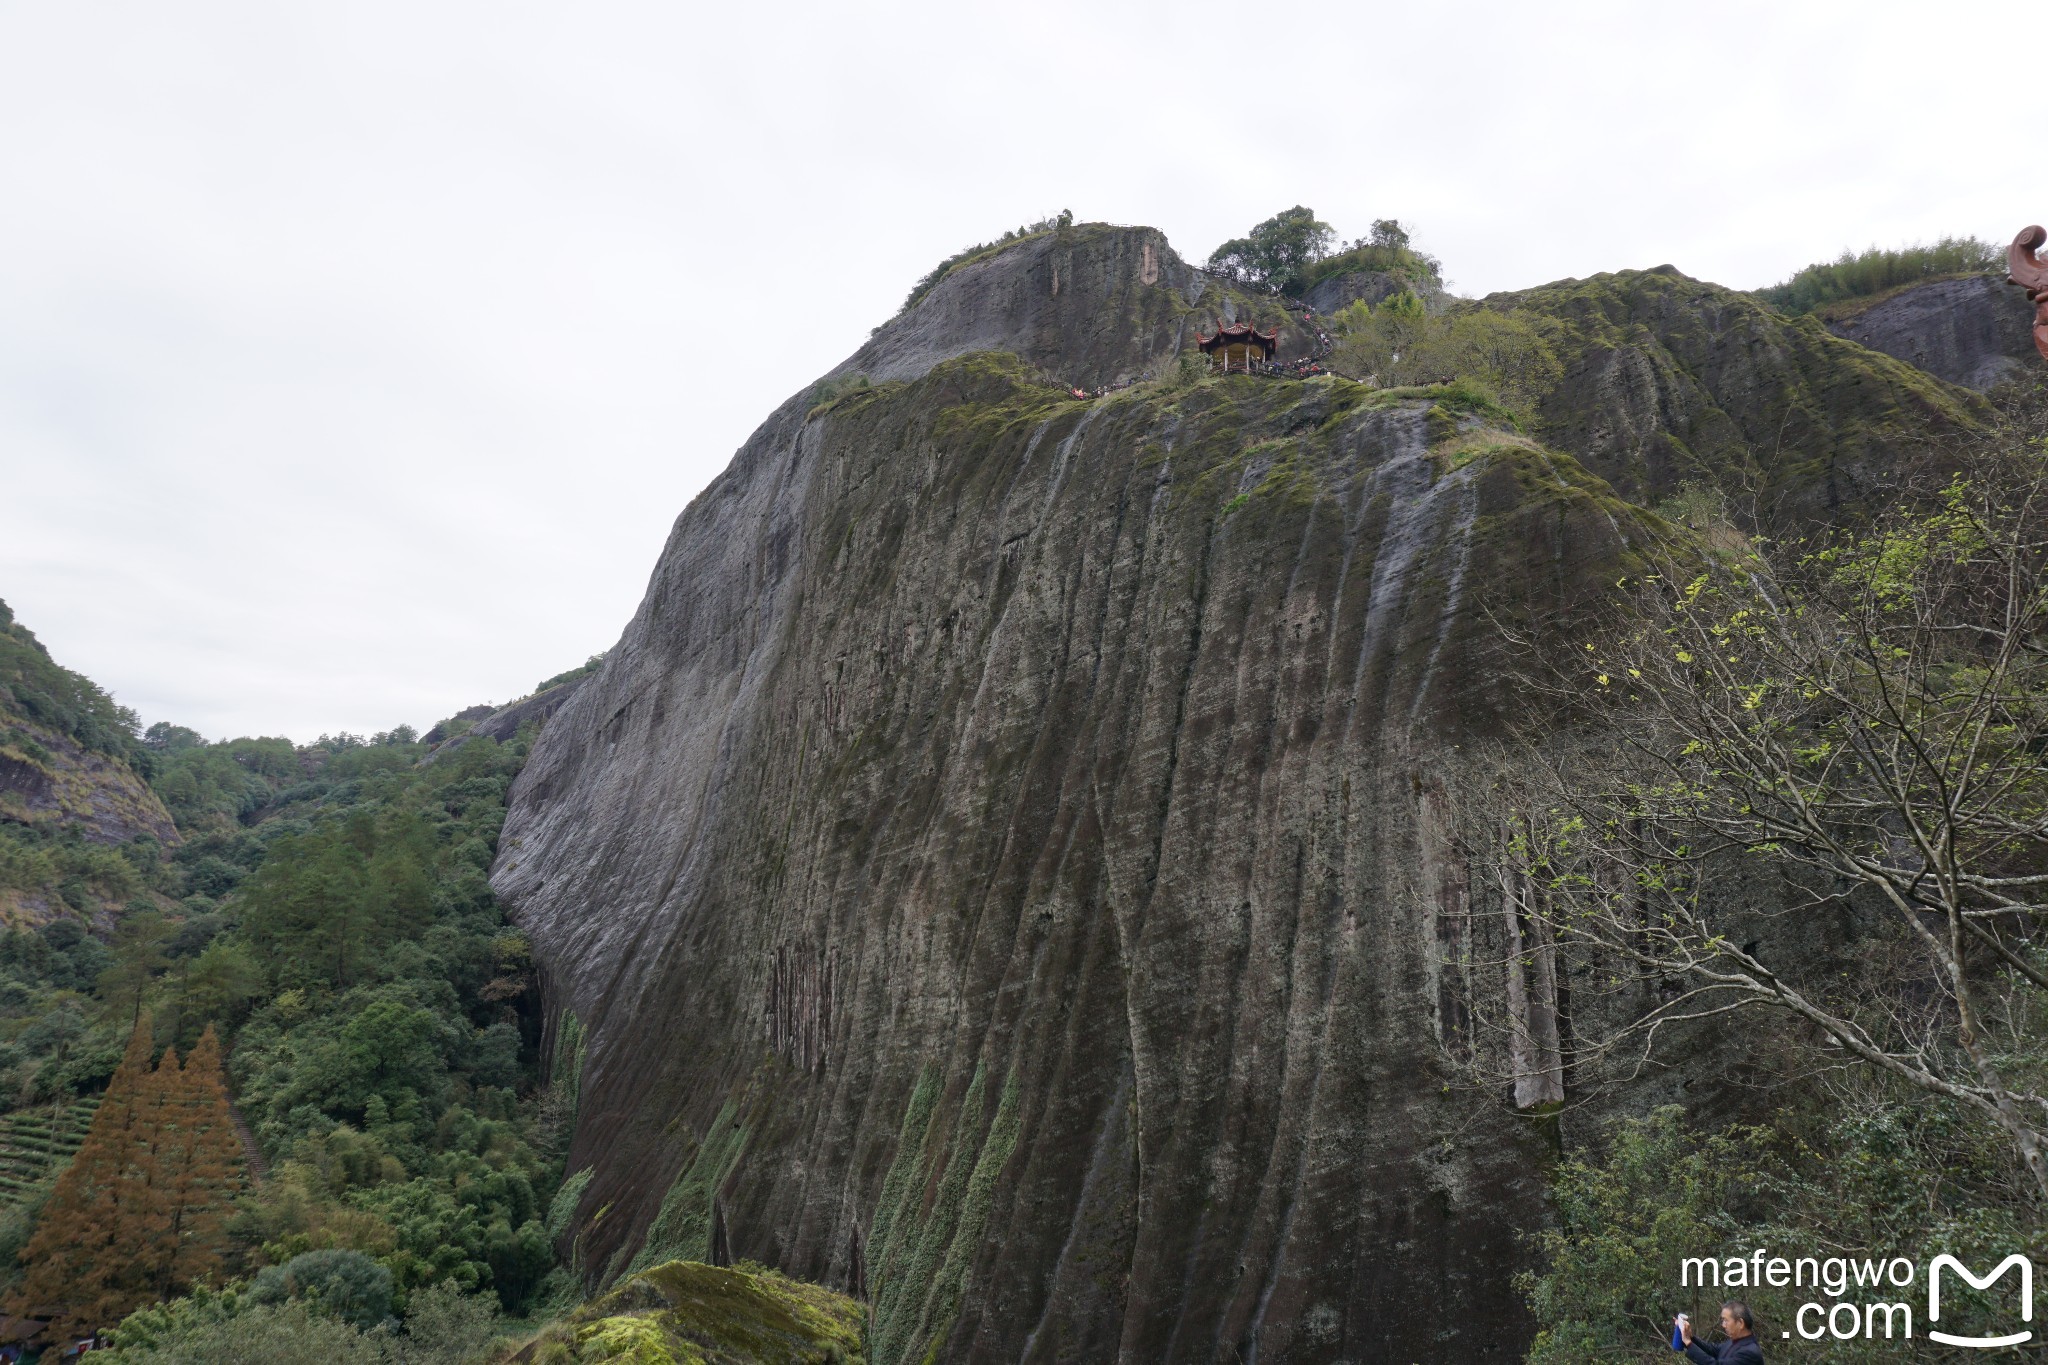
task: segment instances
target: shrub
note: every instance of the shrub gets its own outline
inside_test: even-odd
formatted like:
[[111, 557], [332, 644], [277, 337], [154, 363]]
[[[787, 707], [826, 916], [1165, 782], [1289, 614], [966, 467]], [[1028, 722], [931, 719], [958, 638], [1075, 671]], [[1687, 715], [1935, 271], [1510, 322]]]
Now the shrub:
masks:
[[170, 1315], [154, 1309], [164, 1320], [136, 1330], [134, 1345], [126, 1322], [120, 1332], [121, 1343], [108, 1358], [123, 1365], [328, 1365], [340, 1361], [376, 1362], [387, 1359], [376, 1334], [367, 1336], [351, 1324], [320, 1314], [302, 1302]]
[[600, 668], [606, 656], [606, 651], [600, 651], [590, 657], [582, 664], [554, 675], [536, 684], [532, 692], [536, 695], [557, 686], [592, 674]]
[[815, 383], [809, 396], [813, 412], [822, 407], [849, 393], [869, 389], [872, 384], [866, 375], [857, 373], [836, 379], [821, 379]]
[[1410, 233], [1396, 220], [1376, 220], [1370, 235], [1344, 245], [1336, 253], [1318, 260], [1303, 273], [1300, 283], [1303, 290], [1334, 276], [1359, 273], [1376, 273], [1392, 275], [1414, 291], [1441, 289], [1441, 265], [1437, 258], [1413, 247]]
[[394, 1353], [406, 1365], [460, 1365], [478, 1358], [505, 1332], [506, 1326], [489, 1299], [464, 1294], [453, 1282], [444, 1282], [413, 1294], [407, 1314], [405, 1335]]
[[1470, 380], [1486, 387], [1517, 415], [1527, 415], [1563, 370], [1540, 329], [1521, 315], [1485, 308], [1467, 308], [1432, 316], [1415, 293], [1403, 291], [1374, 306], [1360, 300], [1334, 316], [1338, 340], [1330, 362], [1334, 370], [1390, 388]]
[[1900, 286], [1948, 275], [1987, 272], [2002, 267], [2004, 249], [1977, 238], [1948, 236], [1929, 244], [1916, 244], [1896, 249], [1871, 248], [1859, 253], [1846, 250], [1834, 261], [1811, 264], [1777, 285], [1756, 291], [1757, 297], [1786, 314], [1800, 315], [1834, 302], [1872, 296]]
[[362, 1253], [341, 1249], [322, 1249], [295, 1256], [284, 1265], [264, 1268], [250, 1285], [249, 1298], [253, 1303], [271, 1305], [292, 1301], [305, 1301], [358, 1328], [374, 1327], [391, 1314], [392, 1272]]
[[[1668, 1360], [1671, 1316], [1685, 1310], [1701, 1330], [1712, 1330], [1721, 1298], [1740, 1297], [1758, 1314], [1767, 1343], [1794, 1325], [1800, 1304], [1837, 1297], [1814, 1284], [1682, 1287], [1683, 1258], [1747, 1258], [1760, 1249], [1781, 1258], [1906, 1258], [1923, 1266], [1939, 1251], [1990, 1264], [2016, 1248], [2039, 1255], [2033, 1212], [2012, 1182], [2012, 1163], [1947, 1104], [1932, 1104], [1879, 1087], [1782, 1104], [1770, 1126], [1737, 1126], [1710, 1133], [1689, 1128], [1675, 1106], [1615, 1126], [1600, 1151], [1565, 1160], [1552, 1176], [1555, 1223], [1532, 1238], [1543, 1268], [1517, 1281], [1539, 1324], [1528, 1365]], [[1801, 1341], [1801, 1360], [1846, 1365], [1872, 1358], [1868, 1341]], [[1989, 1292], [1956, 1288], [1954, 1308], [1967, 1320], [1997, 1307]], [[1850, 1287], [1847, 1300], [1911, 1298], [1893, 1287], [1878, 1295]]]
[[1784, 1182], [1784, 1173], [1764, 1131], [1739, 1129], [1702, 1139], [1683, 1128], [1680, 1109], [1667, 1107], [1615, 1129], [1609, 1149], [1599, 1158], [1566, 1161], [1552, 1181], [1558, 1221], [1534, 1239], [1546, 1265], [1543, 1273], [1523, 1277], [1520, 1286], [1541, 1326], [1527, 1358], [1532, 1365], [1622, 1356], [1632, 1345], [1655, 1350], [1672, 1313], [1683, 1307], [1704, 1326], [1713, 1316], [1678, 1298], [1681, 1256], [1714, 1256], [1744, 1241], [1745, 1230]]

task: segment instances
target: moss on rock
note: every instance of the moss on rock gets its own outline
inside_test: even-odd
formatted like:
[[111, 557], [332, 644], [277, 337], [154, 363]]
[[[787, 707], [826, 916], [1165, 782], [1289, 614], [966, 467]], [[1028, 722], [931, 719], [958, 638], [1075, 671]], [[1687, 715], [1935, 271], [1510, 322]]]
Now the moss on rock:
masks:
[[1521, 311], [1542, 327], [1564, 365], [1563, 378], [1540, 402], [1537, 433], [1549, 447], [1569, 451], [1631, 501], [1650, 506], [1692, 480], [1753, 494], [1773, 518], [1804, 521], [1857, 509], [1907, 452], [1978, 428], [1990, 415], [1980, 399], [1912, 366], [1834, 335], [1815, 317], [1786, 318], [1751, 296], [1687, 277], [1669, 266], [1562, 281], [1522, 292], [1490, 296], [1481, 306]]
[[632, 1272], [667, 1260], [702, 1260], [710, 1256], [714, 1192], [731, 1170], [745, 1148], [747, 1132], [734, 1103], [727, 1102], [665, 1196], [647, 1237], [628, 1268]]
[[863, 1306], [847, 1296], [758, 1267], [721, 1268], [693, 1261], [673, 1261], [647, 1269], [552, 1327], [512, 1358], [527, 1365], [766, 1365], [857, 1365], [864, 1361]]

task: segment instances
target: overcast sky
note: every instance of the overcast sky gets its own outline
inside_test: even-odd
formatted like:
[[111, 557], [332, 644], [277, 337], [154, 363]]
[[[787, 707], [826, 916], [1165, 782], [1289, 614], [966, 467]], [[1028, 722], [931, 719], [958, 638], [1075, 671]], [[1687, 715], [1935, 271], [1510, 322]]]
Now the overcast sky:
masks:
[[507, 700], [613, 642], [638, 601], [671, 521], [773, 405], [848, 354], [940, 257], [1047, 213], [1158, 226], [1191, 259], [1289, 204], [1308, 203], [1348, 238], [1396, 215], [1468, 295], [1660, 262], [1737, 287], [1761, 286], [1843, 248], [1969, 232], [2001, 240], [2048, 211], [2026, 126], [2040, 118], [2029, 55], [2005, 5], [1675, 5], [805, 4], [96, 3], [0, 3], [0, 593], [57, 654], [142, 712], [220, 737], [423, 726], [471, 702]]

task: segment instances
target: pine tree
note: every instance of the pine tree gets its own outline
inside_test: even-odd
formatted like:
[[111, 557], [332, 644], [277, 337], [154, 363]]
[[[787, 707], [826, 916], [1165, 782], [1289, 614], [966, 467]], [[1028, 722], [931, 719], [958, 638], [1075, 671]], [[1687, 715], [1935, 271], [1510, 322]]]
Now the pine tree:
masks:
[[[137, 1307], [155, 1298], [168, 1275], [173, 1246], [170, 1191], [180, 1164], [180, 1119], [182, 1071], [175, 1048], [169, 1048], [139, 1093], [124, 1179], [125, 1205], [113, 1254], [127, 1259], [112, 1277], [121, 1297], [133, 1296]], [[129, 1306], [118, 1309], [125, 1316]]]
[[165, 1294], [181, 1291], [218, 1273], [222, 1265], [231, 1202], [244, 1185], [244, 1155], [229, 1105], [217, 1036], [209, 1025], [186, 1062], [180, 1076], [180, 1136], [175, 1177], [166, 1187], [171, 1253], [161, 1290]]
[[83, 1334], [114, 1323], [139, 1306], [183, 1292], [220, 1271], [226, 1244], [225, 1225], [232, 1201], [243, 1185], [243, 1156], [228, 1103], [217, 1038], [209, 1027], [183, 1066], [172, 1048], [153, 1071], [149, 1066], [151, 1021], [142, 1017], [85, 1140], [56, 1187], [21, 1258], [29, 1269], [23, 1283], [7, 1302], [7, 1312], [53, 1318], [51, 1338]]
[[141, 1122], [154, 1105], [156, 1079], [150, 1069], [151, 1019], [142, 1015], [86, 1136], [71, 1163], [58, 1180], [19, 1259], [28, 1267], [23, 1282], [6, 1301], [11, 1314], [54, 1318], [52, 1336], [89, 1330], [114, 1320], [141, 1301], [133, 1286], [137, 1247], [128, 1239], [139, 1221], [146, 1222], [154, 1191], [135, 1179], [135, 1151]]

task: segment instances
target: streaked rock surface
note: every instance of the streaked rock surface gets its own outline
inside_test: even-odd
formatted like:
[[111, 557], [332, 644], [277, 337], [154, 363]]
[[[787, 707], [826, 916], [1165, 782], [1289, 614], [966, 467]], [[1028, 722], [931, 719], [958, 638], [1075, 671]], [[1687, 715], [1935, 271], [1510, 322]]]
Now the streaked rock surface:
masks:
[[[1824, 506], [1901, 448], [1972, 419], [1968, 398], [1892, 361], [1674, 273], [1634, 272], [1488, 302], [1547, 309], [1566, 337], [1567, 376], [1531, 441], [1467, 394], [1244, 378], [1076, 401], [1056, 387], [1154, 371], [1226, 295], [1173, 257], [1156, 231], [1087, 227], [961, 267], [841, 368], [875, 387], [780, 407], [677, 522], [642, 605], [603, 665], [550, 720], [513, 792], [492, 881], [536, 942], [556, 1009], [575, 1013], [588, 1042], [571, 1170], [590, 1170], [569, 1239], [593, 1281], [714, 1246], [870, 1296], [875, 1361], [1517, 1360], [1529, 1327], [1510, 1284], [1540, 1206], [1555, 1131], [1468, 1081], [1459, 976], [1501, 970], [1473, 950], [1479, 906], [1451, 815], [1471, 745], [1523, 701], [1492, 670], [1499, 627], [1548, 630], [1601, 595], [1668, 526], [1638, 505], [1688, 476], [1734, 479], [1767, 462], [1790, 507]], [[1757, 451], [1771, 430], [1797, 430], [1798, 450]]]

